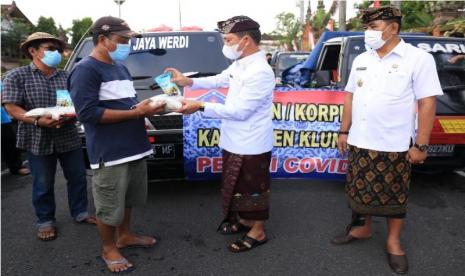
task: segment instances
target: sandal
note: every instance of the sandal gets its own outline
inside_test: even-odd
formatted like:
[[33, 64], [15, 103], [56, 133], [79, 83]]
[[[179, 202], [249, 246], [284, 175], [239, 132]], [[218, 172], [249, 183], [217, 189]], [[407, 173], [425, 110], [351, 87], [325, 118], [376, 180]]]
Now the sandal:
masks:
[[[261, 245], [265, 244], [268, 240], [266, 237], [263, 239], [259, 241], [250, 237], [246, 235], [245, 234], [242, 238], [232, 243], [228, 248], [231, 252], [236, 253], [238, 253], [248, 251]], [[234, 248], [233, 245], [237, 245], [238, 249]]]
[[38, 239], [39, 239], [42, 241], [51, 241], [56, 239], [57, 237], [57, 231], [56, 227], [52, 226], [44, 226], [46, 227], [39, 228], [37, 234]]
[[229, 222], [229, 219], [224, 219], [220, 224], [218, 228], [217, 227], [217, 232], [219, 232], [223, 235], [230, 235], [240, 233], [245, 233], [249, 231], [250, 231], [251, 228], [244, 225], [239, 222], [233, 223]]
[[135, 266], [133, 265], [129, 267], [125, 267], [127, 268], [125, 270], [117, 271], [112, 271], [110, 268], [110, 266], [119, 265], [124, 265], [129, 264], [129, 262], [126, 258], [122, 258], [117, 260], [112, 260], [114, 261], [109, 260], [102, 256], [101, 257], [102, 259], [105, 263], [108, 269], [111, 273], [119, 273], [117, 274], [124, 273], [129, 273], [135, 270]]

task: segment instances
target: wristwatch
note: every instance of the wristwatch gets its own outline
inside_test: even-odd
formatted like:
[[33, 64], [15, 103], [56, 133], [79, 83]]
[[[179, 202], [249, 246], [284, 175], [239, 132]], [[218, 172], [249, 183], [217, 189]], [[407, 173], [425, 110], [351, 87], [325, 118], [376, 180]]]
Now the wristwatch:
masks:
[[415, 143], [413, 146], [422, 152], [426, 152], [428, 148], [428, 145], [426, 144], [419, 144]]
[[205, 109], [205, 103], [204, 102], [200, 102], [199, 112], [200, 111], [202, 111], [202, 113]]
[[40, 118], [41, 117], [36, 117], [34, 120], [33, 125], [34, 123], [34, 126], [38, 127], [39, 125], [38, 126], [38, 122]]

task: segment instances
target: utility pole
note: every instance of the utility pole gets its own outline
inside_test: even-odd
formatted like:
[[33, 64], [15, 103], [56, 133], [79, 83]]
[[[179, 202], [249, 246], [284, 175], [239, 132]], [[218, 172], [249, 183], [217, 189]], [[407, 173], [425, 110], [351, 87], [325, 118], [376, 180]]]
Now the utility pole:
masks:
[[181, 0], [178, 0], [178, 11], [179, 17], [178, 15], [179, 19], [179, 29], [183, 28], [182, 27], [182, 22], [181, 7]]
[[400, 10], [401, 10], [401, 2], [403, 1], [393, 1], [391, 0], [390, 3], [393, 7], [394, 6]]
[[127, 0], [114, 0], [114, 2], [118, 5], [119, 9], [119, 18], [121, 18], [121, 5]]
[[338, 20], [339, 26], [339, 31], [346, 31], [346, 0], [338, 0], [338, 12], [339, 16]]
[[302, 25], [305, 24], [305, 13], [304, 4], [304, 0], [297, 0], [296, 3], [296, 7], [300, 8], [299, 9], [300, 15], [300, 22]]

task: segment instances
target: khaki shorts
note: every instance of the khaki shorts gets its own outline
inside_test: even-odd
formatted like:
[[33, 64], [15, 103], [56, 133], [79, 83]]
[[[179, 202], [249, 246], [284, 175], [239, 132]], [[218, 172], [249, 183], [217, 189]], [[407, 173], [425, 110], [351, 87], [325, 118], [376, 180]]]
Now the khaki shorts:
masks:
[[117, 226], [121, 224], [123, 220], [125, 208], [130, 208], [135, 206], [142, 205], [146, 202], [147, 194], [147, 167], [145, 158], [135, 161], [97, 169], [93, 170], [92, 185], [94, 203], [96, 210], [96, 217], [105, 224], [112, 226]]

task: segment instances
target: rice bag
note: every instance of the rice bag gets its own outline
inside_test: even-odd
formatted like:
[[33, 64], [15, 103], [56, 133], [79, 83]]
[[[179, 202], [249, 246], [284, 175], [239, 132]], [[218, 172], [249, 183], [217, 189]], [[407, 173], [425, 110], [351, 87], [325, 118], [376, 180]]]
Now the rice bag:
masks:
[[53, 106], [55, 107], [37, 108], [30, 110], [24, 114], [24, 116], [29, 117], [39, 117], [49, 115], [51, 115], [52, 119], [57, 120], [58, 120], [63, 117], [76, 117], [74, 106], [69, 106], [65, 107], [61, 106]]
[[161, 87], [165, 94], [172, 96], [182, 95], [181, 94], [181, 92], [179, 88], [175, 83], [171, 82], [172, 74], [171, 72], [167, 72], [154, 78], [155, 82]]
[[171, 112], [175, 112], [179, 110], [182, 106], [182, 102], [183, 98], [182, 96], [170, 96], [165, 94], [161, 94], [150, 98], [152, 107], [153, 105], [154, 107], [157, 103], [162, 102], [166, 103], [164, 112], [168, 113]]

